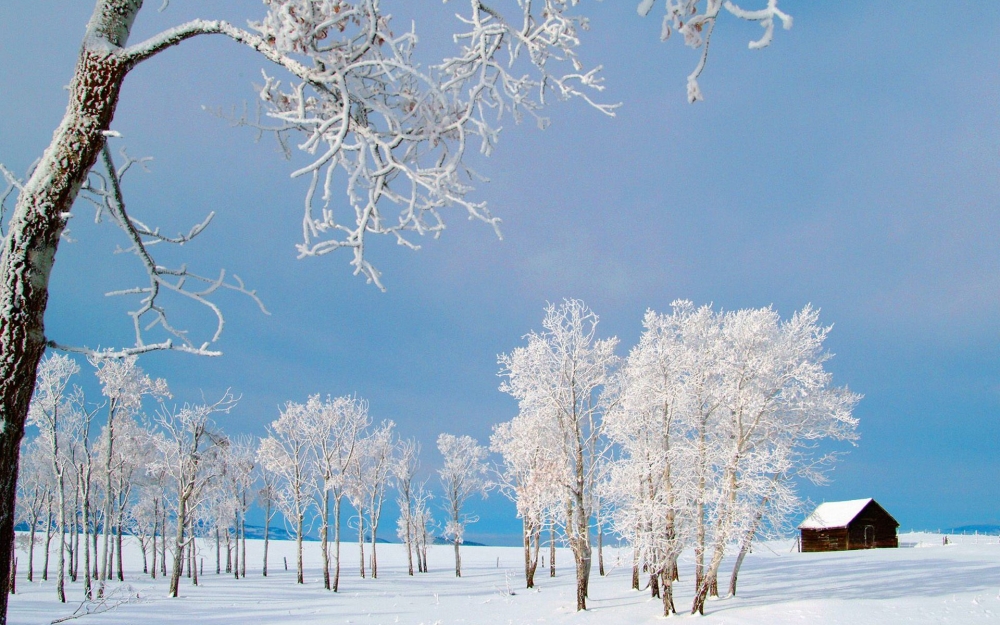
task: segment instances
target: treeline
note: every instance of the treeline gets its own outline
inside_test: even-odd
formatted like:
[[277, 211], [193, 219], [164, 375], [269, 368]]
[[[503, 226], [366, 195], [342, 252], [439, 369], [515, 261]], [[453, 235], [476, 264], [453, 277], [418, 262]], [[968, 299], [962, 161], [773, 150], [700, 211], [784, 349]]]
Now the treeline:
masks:
[[461, 576], [461, 546], [467, 524], [477, 519], [465, 511], [468, 499], [495, 487], [513, 501], [522, 522], [526, 586], [532, 587], [546, 533], [553, 576], [557, 541], [569, 546], [574, 558], [577, 609], [586, 609], [592, 564], [604, 575], [603, 536], [613, 532], [632, 548], [632, 586], [661, 599], [664, 616], [676, 612], [673, 587], [680, 578], [679, 555], [693, 549], [694, 612], [703, 612], [706, 598], [718, 595], [720, 569], [726, 555], [737, 555], [727, 594], [735, 594], [740, 565], [756, 537], [780, 535], [801, 504], [796, 494], [797, 479], [822, 483], [837, 455], [817, 446], [823, 440], [854, 441], [857, 436], [853, 410], [860, 396], [832, 385], [823, 344], [830, 328], [819, 325], [818, 312], [808, 306], [785, 321], [769, 308], [724, 312], [678, 300], [669, 313], [646, 312], [641, 338], [624, 359], [616, 354], [618, 339], [597, 336], [598, 316], [578, 299], [547, 307], [541, 331], [526, 335], [526, 344], [499, 358], [502, 390], [518, 400], [518, 415], [494, 428], [491, 445], [500, 462], [490, 467], [487, 450], [470, 437], [441, 434], [436, 443], [443, 460], [438, 475], [440, 525], [433, 518], [428, 480], [420, 478], [420, 443], [398, 438], [393, 421], [373, 421], [366, 401], [354, 396], [311, 396], [304, 403], [288, 402], [261, 438], [225, 435], [213, 418], [234, 409], [238, 400], [228, 393], [214, 403], [174, 405], [165, 381], [150, 379], [131, 358], [89, 360], [102, 386], [101, 402], [90, 402], [72, 381], [81, 367], [68, 356], [52, 355], [41, 364], [29, 417], [38, 434], [23, 443], [18, 491], [17, 520], [26, 524], [27, 580], [35, 576], [34, 545], [44, 541], [42, 575], [47, 579], [55, 539], [57, 594], [65, 602], [65, 579], [82, 580], [86, 598], [103, 594], [108, 579], [122, 580], [122, 535], [134, 535], [142, 553], [144, 573], [169, 577], [172, 597], [185, 574], [198, 584], [197, 547], [214, 548], [216, 572], [246, 576], [246, 516], [252, 504], [264, 511], [263, 575], [267, 575], [269, 529], [280, 515], [297, 544], [297, 582], [304, 583], [303, 553], [306, 528], [318, 527], [324, 587], [339, 590], [344, 508], [349, 506], [361, 577], [378, 577], [377, 543], [385, 502], [393, 492], [400, 513], [394, 529], [407, 550], [409, 574], [427, 571], [427, 548], [439, 531], [454, 544], [456, 576]]
[[[143, 573], [170, 577], [170, 596], [176, 596], [183, 575], [198, 585], [199, 547], [215, 551], [215, 573], [246, 577], [246, 517], [252, 505], [259, 505], [264, 517], [264, 553], [261, 572], [268, 575], [269, 530], [279, 514], [297, 542], [297, 582], [304, 583], [302, 552], [306, 527], [319, 526], [325, 588], [337, 591], [341, 572], [342, 507], [350, 505], [360, 553], [359, 575], [378, 577], [376, 538], [385, 502], [393, 488], [400, 513], [395, 530], [407, 549], [410, 575], [427, 571], [427, 548], [437, 528], [430, 505], [432, 496], [425, 479], [420, 479], [420, 444], [414, 440], [399, 440], [393, 421], [372, 422], [366, 401], [355, 397], [311, 397], [304, 403], [288, 402], [262, 438], [225, 435], [214, 418], [235, 408], [238, 400], [229, 392], [213, 403], [174, 405], [166, 381], [145, 375], [134, 357], [89, 359], [103, 389], [100, 402], [90, 402], [73, 382], [81, 366], [69, 356], [54, 354], [41, 362], [28, 420], [38, 433], [22, 442], [16, 515], [28, 529], [19, 539], [28, 555], [25, 574], [30, 582], [36, 577], [35, 546], [43, 542], [42, 579], [49, 579], [50, 554], [58, 554], [54, 569], [58, 600], [66, 602], [66, 580], [82, 582], [85, 599], [104, 597], [108, 580], [124, 581], [122, 550], [124, 536], [133, 536], [142, 553]], [[444, 466], [438, 472], [443, 493], [440, 509], [448, 515], [440, 527], [455, 545], [456, 575], [461, 574], [459, 549], [468, 520], [463, 507], [469, 496], [486, 490], [486, 451], [471, 438], [442, 434], [437, 442]]]

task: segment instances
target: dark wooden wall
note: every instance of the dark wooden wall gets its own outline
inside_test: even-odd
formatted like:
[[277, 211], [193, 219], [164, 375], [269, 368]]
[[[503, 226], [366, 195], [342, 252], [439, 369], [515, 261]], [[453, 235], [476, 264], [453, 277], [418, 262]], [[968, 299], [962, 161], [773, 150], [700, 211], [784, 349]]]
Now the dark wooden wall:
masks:
[[807, 552], [839, 551], [848, 549], [848, 528], [834, 528], [830, 529], [815, 530], [805, 529], [801, 529], [801, 551]]

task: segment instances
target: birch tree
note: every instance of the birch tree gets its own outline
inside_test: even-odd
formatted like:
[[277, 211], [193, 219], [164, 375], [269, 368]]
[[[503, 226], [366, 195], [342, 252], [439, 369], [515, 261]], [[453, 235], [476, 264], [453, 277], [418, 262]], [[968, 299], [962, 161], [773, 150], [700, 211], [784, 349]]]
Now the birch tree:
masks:
[[478, 494], [485, 497], [489, 486], [486, 461], [487, 449], [479, 445], [476, 440], [469, 436], [459, 436], [443, 433], [437, 438], [437, 447], [444, 460], [444, 464], [438, 471], [444, 496], [448, 520], [445, 526], [445, 536], [451, 538], [454, 548], [456, 577], [461, 577], [461, 561], [460, 546], [463, 542], [466, 525], [478, 521], [478, 516], [464, 512], [465, 504], [471, 496]]
[[257, 459], [266, 470], [277, 476], [278, 486], [277, 506], [292, 527], [296, 542], [297, 564], [297, 583], [304, 584], [303, 555], [303, 542], [306, 515], [309, 511], [316, 483], [311, 471], [315, 465], [311, 460], [306, 409], [304, 405], [288, 401], [279, 418], [270, 424], [268, 436], [260, 441], [257, 451]]
[[[397, 32], [379, 0], [268, 0], [265, 16], [242, 29], [225, 21], [198, 19], [168, 29], [136, 44], [128, 41], [143, 0], [96, 0], [69, 87], [69, 101], [64, 117], [37, 164], [23, 178], [0, 166], [8, 188], [1, 199], [15, 198], [0, 258], [0, 395], [0, 460], [7, 469], [0, 484], [0, 535], [12, 536], [17, 457], [36, 369], [46, 347], [60, 344], [43, 331], [49, 281], [58, 246], [81, 191], [103, 206], [148, 274], [148, 283], [120, 292], [140, 298], [132, 313], [137, 340], [129, 353], [170, 348], [210, 355], [222, 328], [222, 316], [210, 296], [225, 288], [254, 296], [237, 277], [212, 277], [156, 263], [150, 242], [185, 243], [202, 232], [210, 218], [180, 237], [170, 237], [129, 215], [120, 182], [121, 172], [106, 146], [122, 87], [131, 70], [198, 36], [219, 35], [256, 53], [289, 80], [266, 74], [258, 95], [279, 136], [293, 135], [312, 163], [292, 173], [308, 180], [299, 255], [311, 256], [349, 248], [355, 272], [380, 285], [379, 274], [364, 253], [367, 235], [384, 234], [414, 248], [412, 237], [443, 230], [442, 210], [451, 206], [496, 228], [498, 221], [474, 196], [465, 152], [470, 145], [488, 155], [496, 146], [503, 118], [531, 117], [544, 125], [541, 110], [552, 99], [582, 98], [603, 113], [612, 114], [614, 109], [592, 97], [603, 87], [597, 67], [585, 68], [577, 53], [587, 21], [568, 0], [506, 3], [498, 10], [473, 0], [461, 16], [454, 38], [459, 50], [425, 69], [414, 61], [418, 38], [415, 30]], [[664, 21], [664, 38], [674, 29], [703, 54], [688, 81], [688, 100], [701, 99], [697, 81], [705, 66], [709, 39], [722, 12], [762, 24], [765, 34], [750, 47], [770, 44], [776, 20], [788, 28], [792, 21], [770, 0], [764, 9], [747, 11], [722, 0], [669, 0]], [[196, 339], [169, 321], [158, 295], [171, 291], [205, 306], [219, 319], [215, 332], [206, 340]], [[332, 186], [337, 171], [346, 173], [346, 217], [333, 207]], [[10, 563], [10, 540], [0, 540], [0, 579], [5, 579]], [[638, 13], [648, 15], [656, 0], [641, 0]], [[143, 337], [147, 327], [162, 333], [154, 340]], [[6, 619], [6, 594], [0, 600], [0, 618]], [[100, 159], [100, 170], [94, 180], [90, 174]]]
[[408, 439], [400, 443], [396, 461], [393, 471], [398, 494], [397, 503], [399, 510], [399, 516], [397, 520], [397, 536], [404, 544], [407, 556], [408, 575], [414, 576], [413, 559], [413, 553], [416, 542], [417, 526], [415, 504], [416, 486], [416, 475], [420, 468], [419, 456], [420, 452], [420, 443], [414, 439]]
[[[315, 491], [317, 508], [319, 512], [321, 545], [323, 564], [324, 587], [329, 590], [338, 591], [340, 572], [341, 510], [346, 484], [348, 467], [355, 461], [359, 437], [370, 424], [367, 401], [348, 396], [321, 399], [318, 394], [309, 398], [304, 407], [307, 434], [312, 451], [310, 457], [314, 465], [312, 472], [318, 482]], [[330, 571], [329, 536], [331, 503], [333, 507], [334, 543], [334, 570], [332, 582]]]
[[212, 404], [187, 404], [180, 408], [169, 409], [162, 407], [157, 413], [155, 419], [160, 431], [155, 440], [162, 454], [152, 468], [165, 470], [175, 485], [174, 517], [176, 522], [173, 544], [174, 555], [169, 590], [171, 598], [179, 595], [179, 582], [188, 548], [194, 540], [191, 519], [201, 497], [207, 494], [207, 488], [217, 476], [212, 466], [222, 437], [214, 431], [212, 416], [217, 413], [226, 413], [234, 408], [236, 400], [228, 391], [221, 399]]
[[547, 516], [554, 513], [561, 505], [564, 496], [561, 486], [566, 480], [561, 472], [565, 469], [552, 451], [558, 448], [558, 438], [550, 424], [533, 413], [519, 414], [511, 421], [497, 425], [491, 438], [491, 449], [502, 456], [503, 467], [497, 471], [498, 477], [497, 482], [500, 492], [515, 503], [518, 515], [522, 521], [522, 535], [524, 554], [526, 588], [534, 588], [534, 576], [538, 565], [542, 530]]
[[557, 435], [557, 448], [549, 450], [561, 467], [555, 474], [561, 478], [566, 524], [565, 529], [575, 562], [577, 610], [585, 610], [592, 556], [590, 533], [594, 499], [594, 488], [600, 467], [600, 455], [603, 449], [602, 432], [602, 417], [608, 406], [603, 390], [617, 362], [615, 351], [617, 339], [597, 339], [598, 317], [581, 300], [567, 300], [558, 306], [551, 304], [546, 308], [542, 332], [527, 334], [527, 345], [500, 356], [501, 376], [506, 378], [500, 388], [519, 400], [519, 414], [533, 414], [549, 423]]
[[59, 601], [65, 603], [67, 507], [66, 492], [67, 471], [64, 460], [66, 440], [60, 444], [61, 438], [66, 434], [68, 413], [72, 410], [69, 385], [71, 378], [80, 371], [79, 365], [67, 356], [55, 354], [43, 361], [39, 367], [35, 391], [29, 410], [28, 421], [39, 428], [41, 438], [46, 441], [53, 474], [58, 518], [59, 551], [58, 560], [56, 594]]

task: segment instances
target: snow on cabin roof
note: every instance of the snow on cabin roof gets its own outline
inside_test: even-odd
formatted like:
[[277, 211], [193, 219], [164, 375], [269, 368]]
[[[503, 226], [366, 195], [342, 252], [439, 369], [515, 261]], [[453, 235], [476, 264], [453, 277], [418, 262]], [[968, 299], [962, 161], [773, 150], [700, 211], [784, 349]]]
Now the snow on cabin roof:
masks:
[[855, 500], [836, 502], [828, 502], [820, 505], [799, 525], [799, 529], [821, 529], [846, 527], [873, 499], [867, 498]]

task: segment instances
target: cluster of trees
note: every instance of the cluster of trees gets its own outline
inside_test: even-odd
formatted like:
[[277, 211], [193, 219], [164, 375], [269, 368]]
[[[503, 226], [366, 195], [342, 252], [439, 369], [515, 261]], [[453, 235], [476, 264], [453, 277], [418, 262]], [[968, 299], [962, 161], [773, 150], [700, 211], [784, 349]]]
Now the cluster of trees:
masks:
[[825, 439], [854, 441], [857, 422], [851, 413], [860, 396], [832, 385], [822, 345], [829, 329], [818, 324], [818, 312], [808, 306], [784, 322], [772, 308], [724, 312], [678, 300], [669, 314], [647, 312], [640, 341], [623, 360], [614, 353], [618, 340], [597, 338], [598, 317], [580, 300], [547, 307], [542, 332], [528, 334], [526, 345], [500, 357], [502, 389], [519, 400], [519, 415], [495, 428], [491, 447], [502, 456], [502, 490], [515, 501], [523, 524], [526, 582], [532, 586], [543, 526], [560, 526], [576, 560], [577, 609], [585, 609], [595, 538], [602, 575], [601, 537], [609, 529], [630, 544], [634, 554], [632, 584], [638, 590], [642, 573], [647, 574], [652, 595], [662, 598], [664, 616], [675, 612], [672, 584], [679, 579], [678, 557], [693, 546], [695, 597], [691, 611], [703, 613], [707, 596], [717, 595], [718, 572], [728, 549], [739, 550], [728, 592], [735, 593], [738, 570], [755, 536], [779, 531], [798, 507], [794, 478], [821, 482], [837, 454], [818, 452], [817, 443]]
[[[38, 434], [23, 443], [18, 484], [17, 519], [28, 527], [24, 547], [28, 554], [26, 578], [36, 578], [35, 546], [43, 542], [42, 579], [49, 579], [51, 553], [59, 554], [55, 569], [57, 599], [66, 602], [66, 579], [82, 579], [85, 598], [103, 597], [108, 579], [124, 580], [122, 550], [124, 537], [131, 535], [141, 550], [144, 574], [170, 576], [170, 596], [178, 596], [180, 578], [186, 574], [196, 585], [203, 566], [199, 548], [215, 549], [215, 574], [232, 573], [238, 579], [246, 576], [246, 518], [251, 505], [258, 504], [265, 515], [263, 573], [267, 577], [269, 531], [279, 512], [297, 543], [297, 582], [303, 583], [303, 537], [318, 524], [325, 587], [336, 592], [340, 580], [342, 507], [345, 500], [351, 505], [360, 554], [360, 576], [378, 577], [376, 538], [388, 490], [395, 487], [400, 514], [396, 533], [407, 548], [410, 574], [427, 571], [427, 549], [436, 534], [427, 479], [420, 479], [419, 442], [399, 439], [392, 421], [373, 424], [366, 401], [355, 397], [309, 397], [305, 403], [288, 402], [263, 438], [225, 435], [212, 417], [232, 410], [238, 401], [228, 392], [216, 402], [169, 407], [170, 394], [165, 381], [146, 376], [133, 356], [90, 360], [102, 385], [103, 402], [95, 406], [72, 381], [81, 368], [71, 357], [55, 354], [42, 361], [29, 413]], [[455, 574], [461, 576], [460, 546], [466, 525], [476, 520], [464, 510], [469, 496], [487, 491], [485, 450], [470, 437], [442, 434], [437, 443], [444, 460], [438, 476], [444, 493], [441, 508], [448, 516], [442, 531], [455, 543]], [[143, 409], [152, 402], [157, 408], [150, 413]]]
[[[542, 331], [527, 334], [527, 344], [499, 357], [503, 390], [518, 399], [518, 416], [495, 427], [490, 446], [502, 461], [490, 470], [487, 449], [468, 436], [439, 435], [442, 533], [454, 543], [456, 576], [461, 576], [461, 546], [467, 524], [478, 520], [465, 509], [468, 499], [496, 487], [514, 502], [522, 522], [526, 585], [533, 588], [544, 530], [549, 532], [551, 572], [554, 576], [556, 535], [570, 547], [575, 563], [577, 608], [585, 610], [594, 553], [603, 576], [603, 536], [611, 531], [632, 546], [632, 586], [638, 590], [643, 575], [666, 615], [674, 613], [673, 584], [679, 580], [679, 555], [693, 547], [695, 596], [691, 612], [703, 612], [706, 599], [716, 594], [723, 556], [738, 550], [728, 592], [734, 595], [739, 568], [755, 537], [781, 532], [798, 507], [795, 479], [822, 482], [837, 454], [816, 448], [821, 440], [854, 441], [858, 422], [851, 414], [860, 396], [832, 384], [823, 347], [829, 328], [819, 325], [818, 312], [808, 306], [784, 321], [770, 308], [723, 311], [676, 301], [670, 313], [647, 312], [638, 344], [623, 359], [616, 354], [618, 339], [597, 337], [598, 316], [578, 299], [547, 306]], [[17, 514], [28, 527], [27, 580], [35, 578], [35, 543], [44, 541], [42, 577], [49, 578], [49, 553], [59, 554], [55, 570], [59, 600], [66, 601], [65, 578], [83, 578], [85, 596], [102, 595], [108, 579], [122, 579], [122, 536], [134, 536], [142, 552], [144, 573], [169, 574], [172, 597], [184, 573], [198, 584], [198, 544], [214, 546], [216, 571], [246, 576], [246, 515], [255, 502], [264, 511], [264, 573], [266, 577], [270, 526], [279, 512], [297, 543], [297, 582], [304, 583], [303, 538], [318, 526], [325, 588], [339, 590], [344, 502], [353, 510], [348, 526], [356, 531], [360, 576], [379, 576], [376, 541], [389, 491], [395, 488], [399, 513], [395, 532], [406, 548], [410, 573], [427, 571], [427, 548], [436, 532], [427, 480], [420, 478], [420, 443], [398, 438], [393, 421], [372, 422], [367, 402], [354, 396], [311, 396], [304, 403], [288, 402], [260, 439], [226, 436], [212, 418], [235, 408], [236, 400], [229, 392], [216, 402], [168, 408], [168, 385], [145, 374], [132, 356], [89, 360], [102, 386], [103, 402], [94, 406], [71, 381], [81, 367], [69, 356], [54, 354], [41, 363], [28, 418], [39, 434], [23, 444]]]

